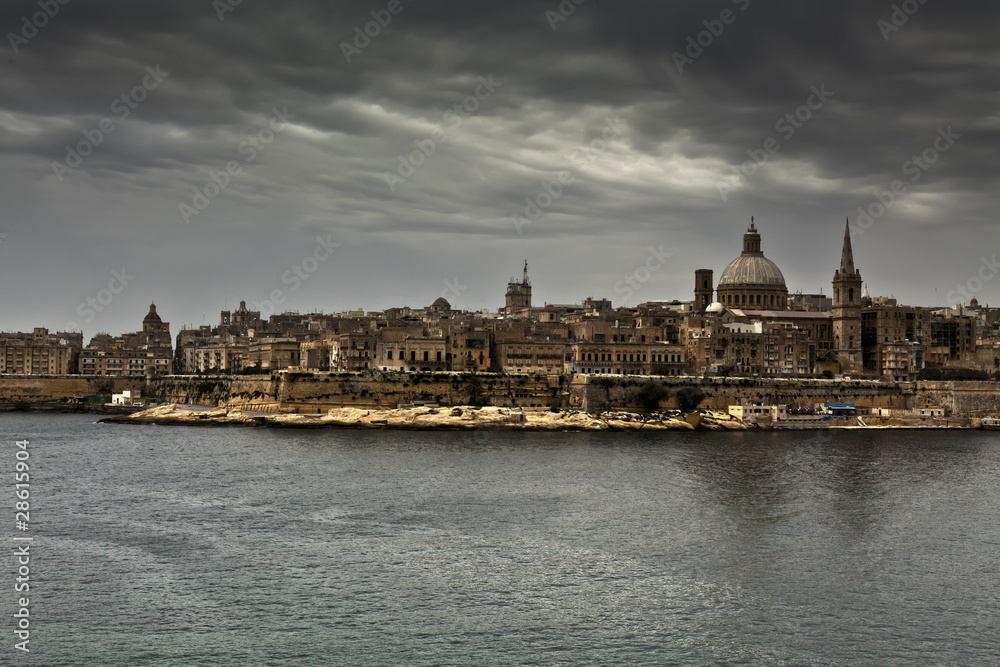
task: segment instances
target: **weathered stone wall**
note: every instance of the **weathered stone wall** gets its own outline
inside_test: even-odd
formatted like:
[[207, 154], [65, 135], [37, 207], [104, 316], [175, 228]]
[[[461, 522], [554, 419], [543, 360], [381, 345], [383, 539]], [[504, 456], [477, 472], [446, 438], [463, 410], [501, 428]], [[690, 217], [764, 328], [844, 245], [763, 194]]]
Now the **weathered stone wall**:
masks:
[[0, 379], [0, 403], [34, 403], [56, 401], [77, 396], [87, 396], [108, 395], [129, 390], [143, 391], [145, 386], [145, 378], [115, 378], [73, 375], [57, 376], [1, 375]]
[[857, 380], [819, 380], [799, 379], [793, 380], [754, 378], [715, 378], [673, 377], [651, 378], [643, 376], [617, 377], [574, 377], [570, 399], [571, 406], [590, 412], [612, 409], [642, 410], [635, 398], [642, 385], [652, 380], [664, 387], [669, 393], [669, 398], [660, 405], [665, 409], [678, 409], [677, 390], [687, 386], [696, 386], [704, 392], [705, 398], [700, 407], [726, 412], [729, 405], [741, 403], [784, 404], [790, 407], [812, 409], [815, 403], [832, 402], [854, 403], [863, 408], [877, 407], [901, 409], [913, 407], [914, 387], [912, 383], [898, 383]]
[[962, 381], [934, 382], [922, 381], [916, 383], [919, 403], [913, 407], [923, 407], [938, 405], [947, 408], [952, 414], [966, 416], [1000, 415], [1000, 383], [994, 382]]
[[333, 408], [345, 407], [374, 408], [392, 408], [416, 402], [434, 402], [444, 405], [478, 404], [505, 407], [536, 407], [565, 406], [569, 382], [568, 378], [527, 376], [467, 375], [452, 373], [386, 373], [364, 374], [334, 373], [307, 374], [286, 373], [279, 376], [277, 394], [283, 409], [303, 413], [321, 413]]
[[416, 402], [436, 402], [443, 405], [475, 404], [545, 409], [552, 406], [598, 412], [611, 409], [643, 410], [635, 397], [641, 386], [652, 379], [669, 392], [661, 407], [677, 409], [677, 391], [686, 386], [698, 386], [706, 395], [701, 407], [724, 411], [733, 403], [783, 404], [807, 409], [820, 402], [849, 402], [864, 408], [876, 407], [906, 409], [940, 405], [956, 416], [1000, 415], [1000, 382], [933, 382], [899, 383], [858, 380], [782, 380], [776, 379], [619, 376], [538, 376], [466, 375], [454, 373], [281, 373], [261, 376], [171, 376], [148, 379], [71, 376], [0, 376], [0, 404], [44, 403], [77, 396], [107, 395], [128, 389], [139, 390], [148, 400], [231, 407], [264, 412], [322, 413], [337, 407], [390, 408]]
[[171, 376], [154, 378], [149, 381], [146, 392], [150, 398], [161, 402], [176, 403], [186, 403], [210, 406], [228, 405], [246, 410], [253, 410], [265, 412], [276, 412], [278, 407], [277, 390], [279, 382], [270, 375], [252, 376], [221, 376]]

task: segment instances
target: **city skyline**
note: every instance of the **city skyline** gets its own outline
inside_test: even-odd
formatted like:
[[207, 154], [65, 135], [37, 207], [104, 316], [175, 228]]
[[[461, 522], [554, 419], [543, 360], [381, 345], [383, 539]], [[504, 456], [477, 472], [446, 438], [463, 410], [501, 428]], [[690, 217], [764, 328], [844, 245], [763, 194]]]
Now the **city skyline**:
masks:
[[[244, 308], [248, 311], [259, 312], [265, 322], [273, 315], [289, 314], [344, 315], [360, 312], [364, 314], [384, 312], [388, 310], [409, 309], [415, 311], [431, 309], [444, 299], [452, 311], [474, 314], [487, 312], [492, 316], [504, 318], [504, 307], [479, 306], [463, 307], [452, 303], [448, 297], [462, 291], [462, 284], [446, 281], [445, 290], [431, 302], [424, 304], [410, 304], [402, 303], [380, 309], [368, 308], [361, 304], [357, 307], [340, 310], [298, 310], [284, 307], [287, 303], [284, 290], [279, 289], [268, 296], [281, 298], [276, 302], [266, 298], [260, 302], [249, 302], [245, 299], [237, 298], [235, 306], [230, 304], [228, 298], [216, 313], [238, 312]], [[560, 305], [575, 304], [579, 305], [591, 300], [608, 300], [615, 309], [633, 309], [644, 303], [690, 303], [695, 312], [699, 309], [696, 285], [688, 294], [679, 296], [647, 299], [632, 303], [592, 294], [561, 302], [548, 300], [541, 293], [542, 299], [533, 302], [535, 309], [549, 304]], [[662, 250], [647, 248], [647, 263], [638, 265], [637, 269], [616, 284], [616, 292], [625, 291], [632, 296], [645, 285], [657, 270], [656, 264], [663, 259]], [[125, 328], [120, 331], [96, 330], [88, 332], [79, 328], [51, 329], [42, 324], [22, 330], [28, 332], [36, 328], [46, 328], [52, 333], [59, 331], [85, 333], [85, 342], [93, 335], [120, 335], [136, 330], [142, 327]], [[794, 288], [788, 289], [788, 297], [801, 296], [822, 296], [832, 299], [835, 291], [834, 278], [830, 284], [813, 291]], [[174, 334], [204, 326], [213, 327], [219, 323], [218, 317], [213, 318], [206, 313], [202, 322], [181, 322], [175, 327]], [[521, 277], [511, 273], [508, 282], [501, 286], [506, 288], [515, 283], [534, 285], [529, 268], [530, 262], [525, 258]], [[717, 287], [713, 281], [711, 305], [718, 304], [730, 309], [750, 311], [770, 309], [729, 304], [715, 295]], [[84, 303], [84, 313], [102, 310], [102, 301], [100, 292], [97, 298], [88, 298]], [[954, 303], [913, 303], [909, 305], [927, 308], [967, 306], [967, 302], [958, 301]], [[296, 272], [289, 270], [287, 278], [292, 281], [299, 281], [307, 274], [301, 265]], [[849, 242], [848, 231], [856, 229], [847, 219], [842, 227], [842, 240]], [[704, 267], [693, 271], [701, 274], [705, 269], [720, 277], [724, 272], [718, 267]], [[755, 216], [751, 216], [750, 225], [747, 231], [757, 232]], [[887, 297], [896, 301], [893, 293], [875, 293], [871, 297]], [[155, 300], [145, 307], [144, 313], [156, 309]], [[973, 293], [968, 292], [979, 306], [990, 307], [989, 303], [980, 303]], [[756, 250], [760, 252], [767, 244], [761, 243], [759, 235]], [[110, 290], [103, 290], [112, 302], [115, 294]], [[868, 294], [867, 280], [862, 280], [862, 290]], [[0, 328], [0, 331], [15, 332], [14, 328]], [[778, 310], [785, 308], [779, 305]]]
[[[528, 258], [538, 302], [569, 303], [591, 296], [626, 305], [620, 282], [646, 264], [653, 247], [665, 260], [627, 301], [690, 300], [694, 269], [724, 267], [739, 251], [739, 238], [752, 214], [765, 237], [764, 252], [781, 266], [790, 291], [829, 294], [846, 216], [856, 227], [854, 256], [871, 292], [916, 305], [946, 306], [959, 285], [984, 304], [997, 302], [994, 211], [997, 186], [996, 9], [967, 2], [846, 2], [818, 11], [789, 2], [766, 5], [748, 0], [672, 3], [528, 2], [452, 7], [445, 3], [288, 2], [280, 10], [227, 0], [122, 8], [107, 2], [55, 3], [10, 2], [1, 9], [8, 94], [0, 103], [0, 165], [5, 211], [0, 223], [0, 263], [9, 286], [0, 299], [3, 330], [60, 329], [75, 322], [86, 334], [133, 331], [152, 301], [172, 326], [214, 324], [221, 309], [264, 302], [278, 289], [286, 300], [275, 311], [332, 312], [427, 306], [443, 293], [455, 308], [494, 311], [503, 301], [504, 281]], [[87, 303], [113, 294], [99, 313]]]

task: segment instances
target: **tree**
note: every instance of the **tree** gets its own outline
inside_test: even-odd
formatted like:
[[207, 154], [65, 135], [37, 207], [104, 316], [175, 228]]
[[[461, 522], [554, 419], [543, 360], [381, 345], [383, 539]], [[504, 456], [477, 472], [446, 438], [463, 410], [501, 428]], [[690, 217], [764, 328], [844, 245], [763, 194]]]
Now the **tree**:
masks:
[[645, 408], [647, 412], [652, 412], [658, 409], [661, 401], [665, 400], [669, 395], [668, 390], [652, 380], [645, 383], [638, 391], [636, 395], [636, 400]]
[[480, 379], [474, 375], [467, 375], [466, 383], [466, 387], [469, 394], [468, 404], [472, 406], [481, 406], [486, 403], [484, 393], [483, 385]]
[[685, 413], [693, 412], [704, 399], [705, 395], [701, 388], [690, 386], [686, 386], [677, 391], [677, 398], [681, 411]]

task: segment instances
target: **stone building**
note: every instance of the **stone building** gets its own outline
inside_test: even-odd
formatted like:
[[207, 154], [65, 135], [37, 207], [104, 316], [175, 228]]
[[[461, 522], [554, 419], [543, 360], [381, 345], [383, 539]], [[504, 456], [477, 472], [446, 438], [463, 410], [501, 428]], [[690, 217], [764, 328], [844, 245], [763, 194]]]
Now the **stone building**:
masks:
[[50, 334], [46, 328], [35, 328], [32, 333], [0, 333], [0, 373], [11, 374], [54, 375], [74, 374], [78, 372], [79, 355], [83, 346], [83, 333], [61, 333]]
[[566, 350], [566, 340], [555, 340], [539, 338], [527, 338], [522, 340], [498, 342], [495, 347], [497, 358], [497, 366], [509, 374], [562, 374], [564, 370], [564, 361]]
[[220, 312], [220, 323], [218, 329], [218, 334], [228, 334], [238, 336], [247, 336], [250, 331], [257, 332], [266, 330], [266, 324], [260, 320], [260, 311], [251, 311], [247, 309], [245, 300], [241, 300], [239, 308], [232, 312], [224, 310]]
[[684, 375], [686, 366], [684, 346], [664, 342], [599, 342], [579, 341], [567, 345], [566, 373], [597, 374], [656, 375], [671, 376]]
[[300, 367], [300, 342], [292, 338], [265, 337], [251, 339], [248, 345], [245, 367], [257, 367], [274, 371]]
[[[880, 299], [872, 301], [879, 304], [861, 310], [862, 354], [864, 371], [868, 374], [889, 377], [905, 375], [911, 379], [926, 366], [944, 366], [977, 367], [976, 317], [945, 309], [941, 310], [895, 304], [895, 300]], [[903, 363], [904, 357], [906, 361], [905, 374]]]
[[93, 337], [87, 347], [82, 350], [79, 357], [79, 372], [84, 375], [103, 375], [136, 377], [171, 374], [173, 364], [173, 352], [169, 330], [169, 323], [163, 322], [157, 313], [155, 304], [151, 304], [149, 310], [142, 323], [142, 331], [115, 337], [105, 334], [99, 334]]

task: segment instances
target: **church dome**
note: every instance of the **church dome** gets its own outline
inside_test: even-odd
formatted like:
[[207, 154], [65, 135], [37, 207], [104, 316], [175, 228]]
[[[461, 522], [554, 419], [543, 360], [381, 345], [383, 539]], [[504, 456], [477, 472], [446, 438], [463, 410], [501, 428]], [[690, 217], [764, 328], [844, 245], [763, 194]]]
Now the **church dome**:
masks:
[[724, 269], [717, 284], [717, 301], [727, 307], [732, 307], [782, 310], [787, 308], [787, 298], [788, 292], [783, 274], [774, 262], [765, 257], [761, 249], [761, 237], [751, 217], [751, 223], [743, 238], [743, 252]]
[[143, 320], [144, 324], [150, 323], [154, 323], [158, 324], [163, 322], [160, 317], [156, 311], [155, 303], [150, 304], [150, 310]]
[[732, 286], [756, 285], [785, 288], [786, 284], [782, 273], [775, 263], [762, 255], [741, 255], [732, 261], [722, 272], [718, 285], [719, 287]]

